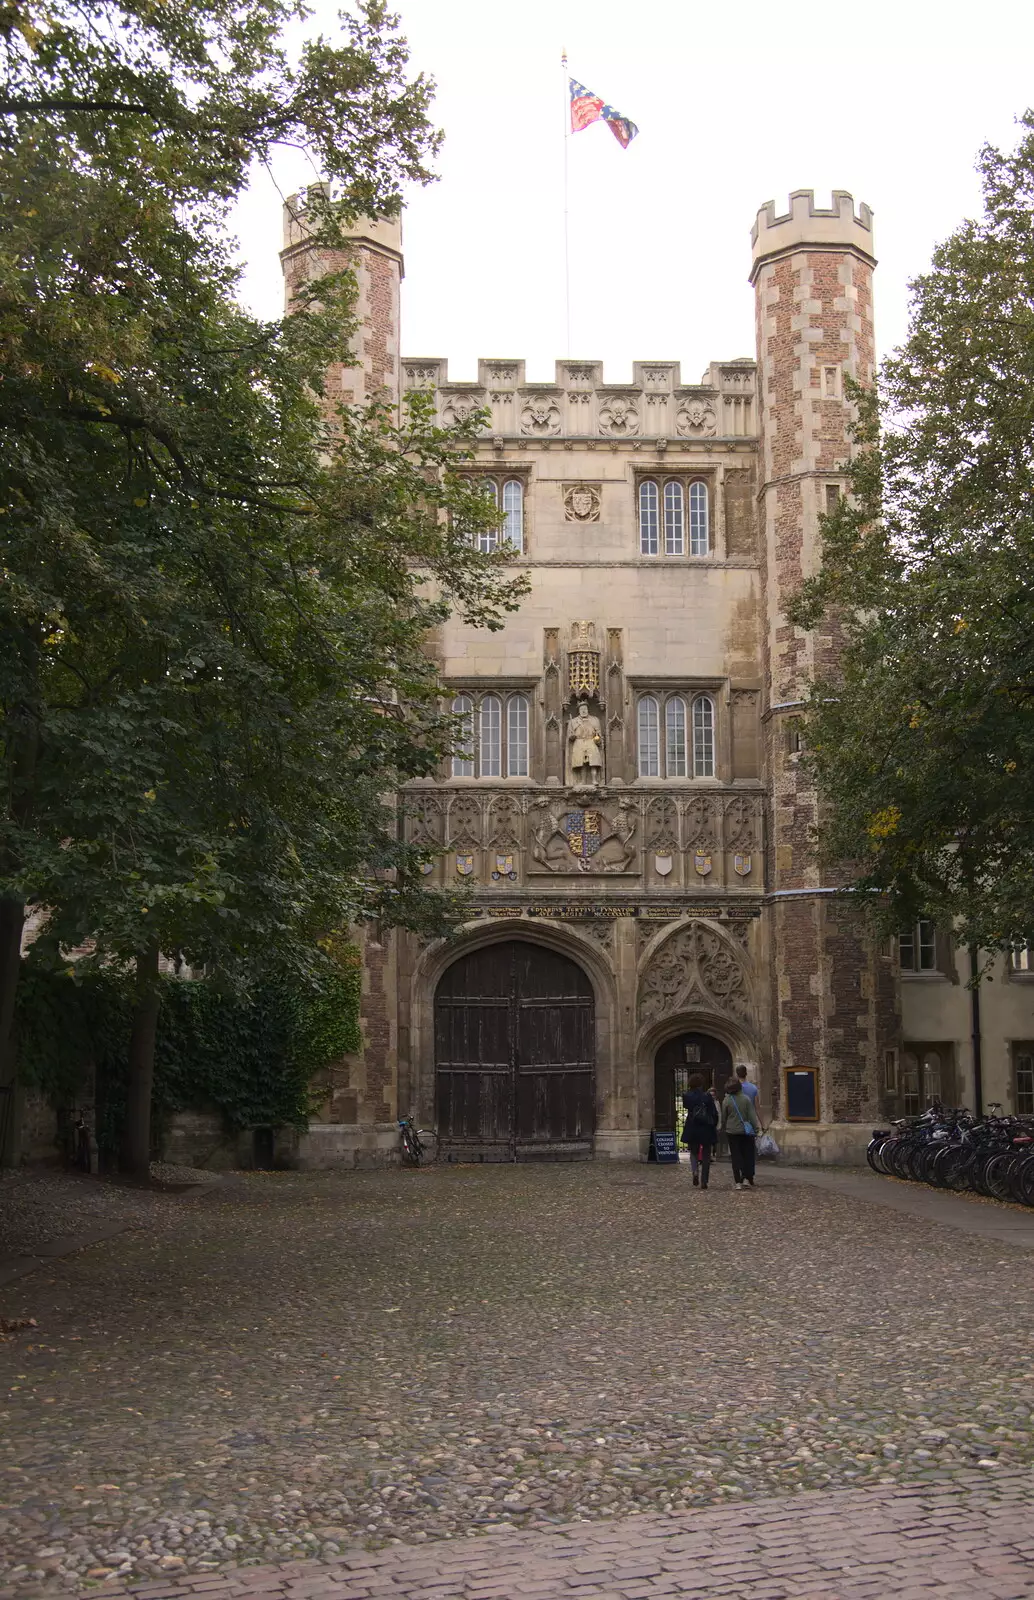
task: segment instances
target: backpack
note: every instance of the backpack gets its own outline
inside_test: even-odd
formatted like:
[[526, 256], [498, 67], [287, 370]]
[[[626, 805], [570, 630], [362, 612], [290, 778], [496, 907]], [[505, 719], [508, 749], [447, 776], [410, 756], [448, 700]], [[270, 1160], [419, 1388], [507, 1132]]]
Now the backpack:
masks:
[[689, 1120], [703, 1130], [715, 1127], [718, 1121], [717, 1109], [711, 1096], [704, 1093], [690, 1113]]

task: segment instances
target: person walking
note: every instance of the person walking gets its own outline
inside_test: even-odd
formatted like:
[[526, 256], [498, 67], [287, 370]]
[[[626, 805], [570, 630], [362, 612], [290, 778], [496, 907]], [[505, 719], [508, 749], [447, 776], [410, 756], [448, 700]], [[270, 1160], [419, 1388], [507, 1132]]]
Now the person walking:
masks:
[[687, 1114], [683, 1131], [683, 1142], [689, 1149], [693, 1184], [704, 1189], [708, 1187], [710, 1167], [716, 1141], [719, 1116], [718, 1108], [711, 1092], [705, 1088], [703, 1074], [695, 1073], [690, 1076], [687, 1093], [683, 1095], [682, 1102]]
[[760, 1125], [754, 1104], [749, 1096], [743, 1092], [742, 1081], [734, 1077], [726, 1084], [725, 1097], [722, 1106], [721, 1125], [728, 1139], [735, 1189], [742, 1190], [745, 1186], [754, 1187], [755, 1162], [755, 1139], [760, 1130]]
[[759, 1092], [758, 1087], [748, 1076], [748, 1068], [745, 1064], [741, 1063], [736, 1066], [736, 1076], [740, 1081], [742, 1092], [746, 1094], [751, 1101], [756, 1110]]

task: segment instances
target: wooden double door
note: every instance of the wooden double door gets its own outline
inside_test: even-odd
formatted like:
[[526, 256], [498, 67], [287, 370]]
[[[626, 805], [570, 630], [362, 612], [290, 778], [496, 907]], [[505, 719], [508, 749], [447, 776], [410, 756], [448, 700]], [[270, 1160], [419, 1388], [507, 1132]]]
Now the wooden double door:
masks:
[[595, 1022], [593, 989], [584, 971], [573, 960], [527, 941], [514, 940], [473, 951], [452, 965], [439, 983], [435, 1003], [435, 1058], [437, 1121], [441, 1159], [455, 1161], [511, 1161], [585, 1159], [591, 1155], [595, 1115]]

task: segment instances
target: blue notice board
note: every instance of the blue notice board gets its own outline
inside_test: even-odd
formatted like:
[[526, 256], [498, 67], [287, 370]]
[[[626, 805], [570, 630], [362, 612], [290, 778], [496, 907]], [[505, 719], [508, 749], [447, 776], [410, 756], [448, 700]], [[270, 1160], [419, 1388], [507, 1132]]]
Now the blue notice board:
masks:
[[818, 1072], [816, 1068], [789, 1067], [784, 1069], [785, 1091], [785, 1114], [788, 1121], [819, 1121], [819, 1091]]
[[663, 1163], [677, 1163], [679, 1159], [676, 1131], [651, 1129], [649, 1159], [655, 1161]]

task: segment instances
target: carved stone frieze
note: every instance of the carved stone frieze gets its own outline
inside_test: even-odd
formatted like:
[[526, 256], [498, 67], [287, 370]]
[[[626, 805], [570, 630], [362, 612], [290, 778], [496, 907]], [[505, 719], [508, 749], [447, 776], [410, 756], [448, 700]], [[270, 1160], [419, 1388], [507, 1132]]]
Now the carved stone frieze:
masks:
[[474, 794], [464, 793], [453, 799], [449, 809], [449, 838], [451, 847], [466, 846], [481, 846], [483, 834], [483, 820], [481, 799]]
[[563, 486], [563, 500], [565, 521], [587, 523], [600, 521], [601, 503], [600, 484], [577, 483]]
[[678, 409], [676, 415], [676, 429], [681, 437], [707, 437], [717, 435], [717, 417], [715, 411], [709, 401], [696, 397], [683, 400]]
[[431, 390], [435, 388], [439, 375], [438, 365], [406, 365], [405, 370], [405, 382], [407, 389]]
[[633, 397], [617, 395], [605, 400], [599, 411], [599, 426], [602, 433], [618, 438], [635, 436], [639, 431], [640, 421], [636, 402]]
[[483, 398], [467, 394], [448, 396], [443, 402], [442, 417], [446, 426], [455, 426], [465, 424], [483, 404]]
[[748, 965], [744, 954], [732, 939], [711, 924], [695, 920], [666, 939], [652, 957], [641, 979], [639, 991], [639, 1014], [641, 1023], [646, 1024], [676, 1012], [698, 1009], [717, 1011], [749, 1025], [753, 1011], [752, 990]]
[[598, 921], [582, 924], [589, 935], [605, 949], [610, 949], [613, 942], [613, 921]]
[[653, 918], [641, 918], [636, 920], [637, 952], [637, 958], [641, 956], [647, 945], [663, 930], [671, 927], [676, 918], [665, 920]]
[[757, 844], [756, 824], [756, 805], [754, 799], [743, 796], [736, 796], [726, 803], [724, 821], [726, 850], [751, 851]]
[[487, 842], [490, 847], [499, 850], [511, 847], [519, 848], [523, 841], [523, 810], [520, 800], [515, 796], [504, 793], [495, 797], [491, 802], [489, 809]]
[[441, 799], [434, 794], [423, 793], [408, 796], [405, 804], [407, 837], [411, 843], [429, 849], [440, 849], [443, 842], [443, 805]]
[[547, 395], [530, 396], [522, 408], [520, 424], [522, 434], [534, 437], [545, 437], [558, 435], [562, 428], [560, 411], [556, 399]]
[[717, 832], [714, 800], [708, 795], [696, 795], [689, 800], [684, 810], [684, 844], [686, 848], [702, 852], [718, 849]]
[[676, 852], [679, 846], [679, 821], [677, 804], [671, 797], [661, 796], [648, 801], [645, 828], [645, 843], [648, 850], [670, 854]]

